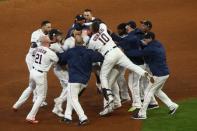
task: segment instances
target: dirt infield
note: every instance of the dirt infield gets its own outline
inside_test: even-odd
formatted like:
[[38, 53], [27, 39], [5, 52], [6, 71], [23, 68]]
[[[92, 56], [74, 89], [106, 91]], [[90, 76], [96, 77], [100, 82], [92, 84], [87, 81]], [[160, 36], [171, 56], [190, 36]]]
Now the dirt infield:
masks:
[[28, 50], [31, 32], [38, 28], [41, 21], [47, 19], [51, 21], [54, 27], [58, 27], [65, 32], [71, 25], [76, 14], [81, 12], [86, 8], [91, 8], [95, 16], [103, 19], [115, 32], [115, 28], [118, 23], [127, 21], [132, 19], [137, 21], [148, 18], [153, 22], [153, 31], [155, 31], [158, 39], [162, 41], [166, 48], [168, 61], [171, 71], [171, 76], [164, 89], [169, 95], [171, 97], [175, 99], [183, 99], [189, 97], [197, 97], [196, 79], [197, 75], [197, 46], [196, 42], [197, 26], [197, 19], [196, 14], [197, 0], [173, 0], [169, 2], [165, 0], [82, 0], [55, 0], [57, 1], [49, 0], [44, 1], [36, 0], [11, 0], [9, 1], [0, 1], [0, 29], [1, 33], [0, 38], [0, 43], [1, 47], [0, 54], [1, 58], [0, 69], [0, 122], [0, 131], [8, 131], [17, 130], [21, 131], [26, 130], [35, 130], [39, 131], [48, 130], [92, 130], [96, 131], [105, 130], [117, 131], [122, 130], [126, 131], [129, 130], [136, 131], [140, 130], [141, 123], [138, 121], [131, 120], [127, 111], [129, 104], [124, 105], [121, 109], [115, 111], [113, 116], [104, 118], [99, 118], [98, 113], [102, 107], [100, 96], [96, 95], [95, 82], [94, 76], [91, 80], [88, 89], [82, 97], [82, 104], [91, 122], [89, 126], [81, 128], [75, 126], [75, 124], [68, 126], [58, 122], [58, 120], [51, 112], [53, 104], [53, 98], [60, 94], [60, 85], [51, 71], [49, 75], [48, 79], [49, 83], [49, 87], [47, 99], [49, 106], [45, 109], [41, 109], [38, 115], [38, 119], [42, 121], [40, 124], [35, 126], [26, 124], [24, 121], [26, 115], [31, 108], [31, 101], [24, 105], [20, 111], [14, 114], [11, 109], [13, 103], [14, 103], [28, 83], [28, 71], [25, 62], [25, 56]]

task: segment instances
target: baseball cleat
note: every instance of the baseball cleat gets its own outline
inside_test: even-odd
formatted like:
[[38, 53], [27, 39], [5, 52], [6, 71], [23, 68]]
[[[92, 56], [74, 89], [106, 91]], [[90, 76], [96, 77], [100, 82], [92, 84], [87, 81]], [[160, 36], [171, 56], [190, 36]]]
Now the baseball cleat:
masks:
[[142, 120], [147, 119], [147, 117], [138, 115], [138, 113], [134, 114], [133, 114], [131, 118], [134, 119], [138, 120]]
[[149, 110], [154, 109], [158, 109], [159, 107], [159, 105], [157, 104], [149, 104], [147, 109]]
[[88, 119], [86, 119], [82, 121], [79, 121], [78, 125], [80, 126], [84, 126], [88, 124], [89, 123]]
[[66, 118], [62, 118], [61, 121], [62, 122], [66, 123], [67, 124], [71, 124], [72, 122], [72, 120]]
[[64, 117], [64, 114], [55, 107], [54, 108], [52, 111], [52, 113], [53, 113], [58, 116], [60, 117]]
[[113, 108], [111, 107], [106, 107], [108, 108], [103, 108], [105, 109], [98, 114], [101, 116], [106, 116], [112, 113], [113, 112]]
[[136, 107], [133, 107], [129, 108], [128, 112], [133, 112], [137, 110], [139, 110], [141, 109]]
[[38, 124], [39, 122], [39, 121], [34, 119], [30, 119], [26, 118], [26, 122], [32, 124]]
[[176, 103], [175, 106], [172, 110], [170, 110], [168, 114], [172, 115], [175, 114], [175, 113], [179, 107], [178, 103], [177, 105]]

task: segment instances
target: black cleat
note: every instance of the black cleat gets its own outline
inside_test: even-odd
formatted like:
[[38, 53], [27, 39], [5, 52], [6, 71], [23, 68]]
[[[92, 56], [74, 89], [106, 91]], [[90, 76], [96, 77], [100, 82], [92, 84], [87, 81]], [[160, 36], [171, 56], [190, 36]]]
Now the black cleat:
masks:
[[148, 107], [149, 110], [154, 109], [160, 108], [159, 107], [159, 105], [157, 104], [149, 104]]
[[61, 121], [62, 122], [67, 124], [71, 124], [72, 122], [72, 120], [66, 118], [62, 118]]
[[88, 124], [89, 123], [88, 119], [81, 121], [77, 124], [80, 126], [84, 126]]
[[171, 115], [175, 114], [175, 113], [177, 110], [179, 106], [179, 105], [176, 104], [174, 108], [175, 109], [170, 110], [168, 114]]

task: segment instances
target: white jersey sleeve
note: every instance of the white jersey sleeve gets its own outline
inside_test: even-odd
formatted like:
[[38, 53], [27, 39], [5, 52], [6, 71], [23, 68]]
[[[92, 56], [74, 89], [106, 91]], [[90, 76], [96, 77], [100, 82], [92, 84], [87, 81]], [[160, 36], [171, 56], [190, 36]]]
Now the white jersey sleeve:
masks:
[[52, 44], [51, 44], [49, 48], [55, 52], [58, 53], [62, 53], [64, 51], [61, 44], [59, 43], [54, 43]]
[[67, 50], [74, 47], [75, 45], [75, 40], [72, 36], [68, 38], [64, 41], [64, 43], [62, 47], [64, 51], [68, 51]]
[[56, 53], [52, 51], [51, 50], [49, 54], [51, 61], [54, 61], [52, 62], [57, 63], [59, 59], [56, 54]]
[[99, 27], [99, 30], [103, 32], [103, 29], [106, 33], [107, 32], [107, 28], [106, 24], [102, 23], [101, 23]]

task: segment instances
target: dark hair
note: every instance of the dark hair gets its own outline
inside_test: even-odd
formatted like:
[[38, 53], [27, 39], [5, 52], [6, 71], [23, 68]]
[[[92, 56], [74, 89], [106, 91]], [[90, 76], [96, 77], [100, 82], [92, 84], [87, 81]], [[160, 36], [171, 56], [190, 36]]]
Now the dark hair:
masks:
[[46, 20], [44, 21], [42, 21], [41, 26], [42, 27], [49, 23], [52, 23], [50, 21]]
[[124, 28], [126, 27], [126, 23], [120, 23], [117, 27], [117, 29], [123, 30], [127, 30]]
[[85, 9], [84, 12], [92, 12], [92, 10], [90, 9]]
[[50, 40], [53, 40], [54, 35], [55, 36], [62, 35], [62, 32], [60, 30], [56, 29], [52, 29], [49, 33], [48, 35]]
[[144, 39], [149, 39], [152, 38], [150, 39], [155, 40], [155, 33], [151, 32], [147, 32], [144, 37]]
[[94, 22], [93, 21], [92, 28], [93, 33], [97, 33], [99, 31], [100, 23], [101, 22], [96, 22], [98, 21]]
[[74, 29], [78, 31], [79, 31], [83, 30], [83, 26], [80, 24], [75, 24], [75, 25]]
[[123, 35], [127, 34], [126, 30], [125, 26], [126, 28], [126, 23], [121, 23], [117, 26], [117, 30], [120, 30], [122, 32], [119, 32], [119, 35]]

